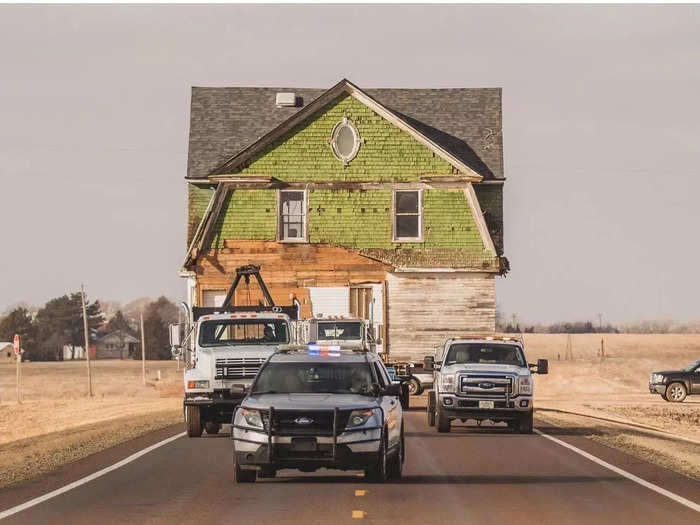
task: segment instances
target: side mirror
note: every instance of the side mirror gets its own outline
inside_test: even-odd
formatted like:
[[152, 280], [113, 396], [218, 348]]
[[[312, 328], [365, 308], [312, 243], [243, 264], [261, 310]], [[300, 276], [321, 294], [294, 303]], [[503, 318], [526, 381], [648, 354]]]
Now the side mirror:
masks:
[[241, 395], [246, 393], [246, 386], [241, 384], [232, 384], [230, 388], [230, 393], [233, 395]]
[[181, 342], [182, 324], [173, 323], [169, 325], [169, 332], [170, 346], [176, 348], [181, 348]]
[[434, 368], [435, 362], [434, 357], [432, 356], [425, 356], [424, 359], [424, 368], [428, 369], [433, 368]]
[[538, 359], [537, 364], [537, 373], [540, 374], [548, 374], [548, 360], [546, 359]]
[[384, 389], [384, 395], [391, 396], [399, 397], [401, 394], [401, 383], [393, 383], [389, 385]]

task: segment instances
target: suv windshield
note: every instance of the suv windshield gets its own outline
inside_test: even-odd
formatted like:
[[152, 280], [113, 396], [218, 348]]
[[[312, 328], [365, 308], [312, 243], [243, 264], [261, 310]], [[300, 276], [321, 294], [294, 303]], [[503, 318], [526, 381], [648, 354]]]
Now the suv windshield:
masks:
[[694, 370], [699, 364], [700, 366], [700, 360], [699, 360], [690, 364], [682, 370], [689, 372]]
[[495, 364], [514, 365], [523, 367], [527, 366], [521, 348], [515, 345], [479, 343], [458, 343], [452, 345], [449, 349], [445, 358], [444, 365], [480, 363]]
[[279, 393], [283, 394], [296, 393], [321, 393], [366, 394], [371, 391], [370, 385], [373, 381], [370, 367], [368, 363], [269, 363], [260, 372], [252, 389], [252, 394], [269, 393]]
[[318, 340], [360, 340], [362, 337], [361, 333], [362, 327], [362, 323], [356, 322], [320, 322], [318, 325]]
[[284, 320], [276, 319], [221, 319], [223, 320], [206, 321], [200, 325], [199, 342], [201, 346], [211, 346], [253, 344], [286, 343], [289, 341], [287, 324]]

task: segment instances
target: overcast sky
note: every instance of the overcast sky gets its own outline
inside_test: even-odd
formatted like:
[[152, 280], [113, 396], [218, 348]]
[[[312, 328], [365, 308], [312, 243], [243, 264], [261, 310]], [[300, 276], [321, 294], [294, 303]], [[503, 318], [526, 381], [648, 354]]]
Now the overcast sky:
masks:
[[566, 7], [492, 6], [245, 6], [122, 6], [0, 6], [0, 177], [2, 198], [0, 276], [0, 310], [20, 300], [36, 305], [85, 284], [90, 296], [126, 302], [141, 295], [183, 297], [184, 283], [176, 274], [185, 252], [186, 172], [190, 86], [294, 86], [326, 88], [345, 76], [361, 87], [503, 87], [506, 251], [513, 271], [496, 285], [500, 308], [530, 322], [603, 318], [617, 322], [660, 317], [684, 320], [700, 318], [700, 210], [700, 8], [693, 6]]

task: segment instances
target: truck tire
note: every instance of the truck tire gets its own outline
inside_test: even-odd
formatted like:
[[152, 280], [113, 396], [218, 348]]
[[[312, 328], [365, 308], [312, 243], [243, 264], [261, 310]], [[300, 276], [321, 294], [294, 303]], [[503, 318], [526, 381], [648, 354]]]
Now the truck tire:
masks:
[[427, 421], [430, 428], [435, 426], [435, 391], [430, 391], [428, 395], [427, 412]]
[[188, 437], [201, 437], [203, 430], [203, 426], [201, 421], [200, 410], [200, 406], [185, 406], [185, 421], [187, 429], [187, 433]]
[[683, 402], [687, 396], [687, 392], [686, 388], [684, 384], [679, 382], [674, 382], [669, 385], [666, 390], [666, 396], [669, 401], [674, 402]]
[[257, 475], [258, 479], [271, 478], [275, 478], [277, 471], [273, 468], [267, 467], [263, 467], [262, 469], [257, 472]]
[[214, 435], [218, 434], [221, 428], [221, 424], [217, 422], [207, 421], [204, 425], [205, 430], [208, 435]]
[[255, 482], [257, 474], [255, 470], [248, 470], [242, 469], [234, 459], [234, 478], [236, 483], [251, 483]]
[[437, 429], [439, 433], [449, 433], [451, 428], [451, 422], [449, 418], [445, 414], [439, 403], [435, 403], [437, 404], [436, 417], [436, 423]]
[[404, 382], [405, 383], [401, 383], [401, 394], [399, 399], [403, 410], [409, 410], [409, 400], [410, 396], [408, 384]]
[[388, 459], [387, 476], [391, 479], [400, 479], [402, 476], [402, 470], [405, 454], [403, 426], [401, 429], [398, 450]]
[[409, 394], [412, 395], [420, 395], [423, 391], [423, 389], [421, 384], [419, 380], [414, 377], [413, 377], [406, 383], [408, 384]]
[[524, 415], [519, 416], [518, 432], [521, 434], [532, 434], [533, 430], [533, 411], [529, 411]]

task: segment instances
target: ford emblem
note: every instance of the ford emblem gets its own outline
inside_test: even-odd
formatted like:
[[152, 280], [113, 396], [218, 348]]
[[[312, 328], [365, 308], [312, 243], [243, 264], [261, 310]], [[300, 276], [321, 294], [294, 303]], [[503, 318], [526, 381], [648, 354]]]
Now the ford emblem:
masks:
[[495, 386], [494, 383], [488, 382], [481, 382], [480, 384], [479, 382], [479, 387], [483, 389], [490, 389], [494, 387]]
[[311, 419], [307, 417], [302, 416], [295, 419], [294, 422], [299, 425], [308, 425], [312, 423], [313, 423], [313, 419]]

